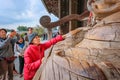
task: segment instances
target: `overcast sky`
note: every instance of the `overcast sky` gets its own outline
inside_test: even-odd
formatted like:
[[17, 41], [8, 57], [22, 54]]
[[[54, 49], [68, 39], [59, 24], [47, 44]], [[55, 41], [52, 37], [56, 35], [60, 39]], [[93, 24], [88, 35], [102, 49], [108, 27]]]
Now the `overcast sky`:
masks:
[[43, 7], [43, 2], [42, 4], [41, 0], [0, 0], [0, 28], [2, 28], [15, 29], [20, 25], [27, 26], [34, 26], [38, 24], [39, 24], [39, 18], [44, 15], [49, 15], [52, 19], [52, 21], [54, 21], [58, 19], [53, 15], [48, 13], [44, 6]]

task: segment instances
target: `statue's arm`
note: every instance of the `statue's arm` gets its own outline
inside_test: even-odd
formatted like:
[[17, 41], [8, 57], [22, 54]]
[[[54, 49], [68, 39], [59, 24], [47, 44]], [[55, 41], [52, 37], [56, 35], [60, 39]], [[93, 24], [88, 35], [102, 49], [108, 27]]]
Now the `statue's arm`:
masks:
[[[47, 23], [44, 23], [44, 19], [45, 20], [43, 16], [40, 20], [41, 25], [42, 25], [47, 28], [51, 28], [62, 25], [62, 24], [72, 20], [76, 20], [80, 21], [86, 17], [89, 16], [89, 11], [87, 10], [85, 11], [81, 14], [80, 15], [78, 14], [72, 14], [64, 17], [57, 21], [53, 22], [51, 22], [51, 20], [49, 16], [44, 17], [47, 18], [48, 18], [49, 22], [48, 20]], [[47, 20], [47, 19], [46, 18], [46, 20]]]
[[72, 20], [76, 20], [80, 21], [86, 17], [89, 16], [89, 11], [88, 10], [84, 11], [82, 14], [78, 15], [80, 14], [73, 14], [66, 16], [55, 22], [51, 22], [50, 25], [52, 25], [54, 27], [59, 25], [63, 25], [62, 24]]

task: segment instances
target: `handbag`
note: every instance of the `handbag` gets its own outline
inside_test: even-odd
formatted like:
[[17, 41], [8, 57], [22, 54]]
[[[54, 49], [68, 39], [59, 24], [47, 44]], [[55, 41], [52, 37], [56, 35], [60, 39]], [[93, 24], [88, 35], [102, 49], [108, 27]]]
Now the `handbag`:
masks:
[[6, 63], [11, 63], [18, 57], [15, 56], [11, 56], [13, 57], [3, 58], [8, 62]]

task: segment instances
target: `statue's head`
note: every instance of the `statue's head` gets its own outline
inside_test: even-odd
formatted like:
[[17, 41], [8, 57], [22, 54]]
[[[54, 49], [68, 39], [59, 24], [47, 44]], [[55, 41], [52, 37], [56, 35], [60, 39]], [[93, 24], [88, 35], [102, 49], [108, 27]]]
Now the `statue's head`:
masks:
[[112, 14], [119, 11], [120, 9], [120, 0], [88, 0], [87, 6], [89, 10], [90, 11], [94, 13], [96, 15], [94, 16], [102, 17], [103, 18]]

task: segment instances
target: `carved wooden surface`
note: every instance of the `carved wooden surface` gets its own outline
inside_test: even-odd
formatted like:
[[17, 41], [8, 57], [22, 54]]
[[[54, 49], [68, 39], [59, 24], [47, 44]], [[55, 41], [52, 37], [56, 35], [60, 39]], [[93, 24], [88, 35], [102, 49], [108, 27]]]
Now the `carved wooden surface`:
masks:
[[58, 16], [58, 0], [43, 0], [49, 12], [54, 14], [54, 15]]
[[[88, 29], [80, 28], [80, 30], [74, 30], [75, 34], [71, 36], [70, 36], [65, 40], [54, 45], [53, 49], [50, 56], [43, 62], [41, 66], [38, 70], [33, 80], [120, 80], [120, 35], [120, 12], [118, 7], [117, 9], [119, 10], [112, 11], [112, 9], [116, 9], [116, 6], [120, 6], [119, 2], [120, 2], [119, 0], [97, 0], [92, 4], [96, 3], [95, 4], [99, 5], [98, 9], [102, 9], [103, 11], [103, 8], [100, 8], [100, 6], [103, 2], [104, 4], [105, 12], [108, 12], [108, 15], [104, 14], [104, 12], [98, 15], [99, 18], [101, 14], [102, 16], [103, 14], [103, 19], [94, 26]], [[112, 4], [108, 10], [108, 7], [109, 3]], [[109, 10], [111, 10], [111, 12], [109, 15]], [[41, 68], [43, 64], [43, 69], [41, 69]], [[105, 8], [105, 4], [107, 5]], [[78, 31], [77, 33], [75, 32]]]
[[[95, 1], [91, 0], [88, 0], [88, 8], [94, 15], [95, 16], [101, 18], [103, 18], [112, 14], [119, 11], [120, 9], [120, 0], [109, 0], [111, 1], [107, 0], [99, 0]], [[93, 2], [92, 3], [92, 1], [93, 1]]]

